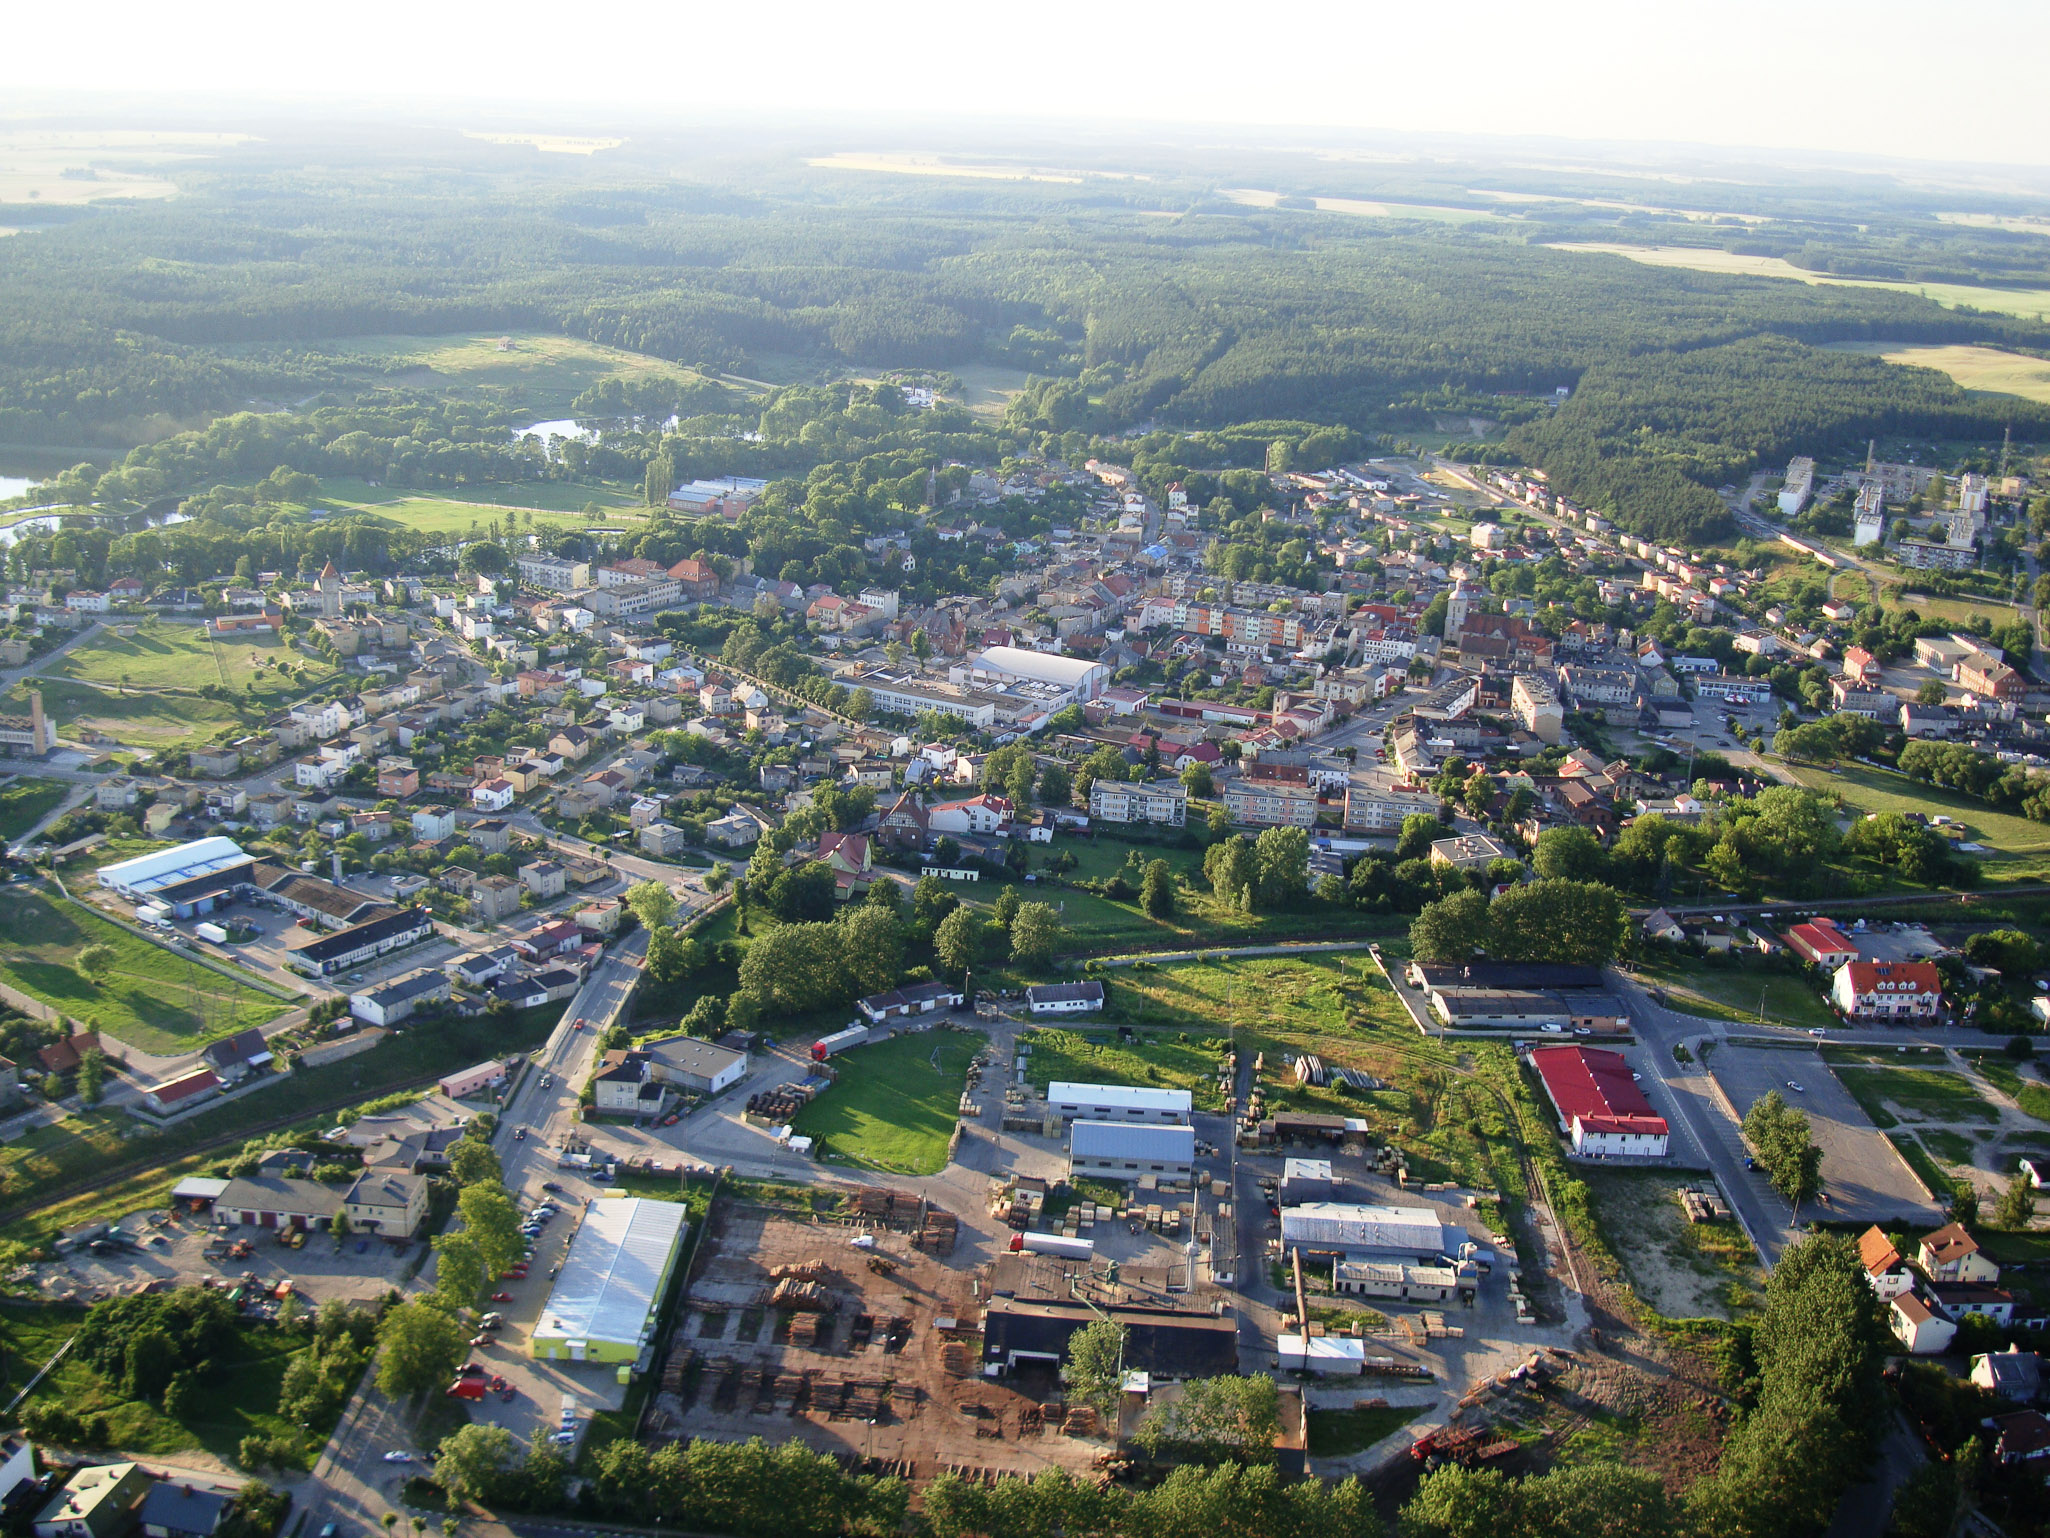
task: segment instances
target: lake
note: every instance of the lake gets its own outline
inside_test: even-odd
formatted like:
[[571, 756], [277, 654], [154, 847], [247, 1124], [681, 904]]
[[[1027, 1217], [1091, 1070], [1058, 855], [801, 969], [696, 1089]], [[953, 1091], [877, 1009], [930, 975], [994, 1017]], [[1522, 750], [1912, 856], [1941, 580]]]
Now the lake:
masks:
[[37, 482], [28, 478], [0, 475], [0, 502], [12, 500], [26, 495]]

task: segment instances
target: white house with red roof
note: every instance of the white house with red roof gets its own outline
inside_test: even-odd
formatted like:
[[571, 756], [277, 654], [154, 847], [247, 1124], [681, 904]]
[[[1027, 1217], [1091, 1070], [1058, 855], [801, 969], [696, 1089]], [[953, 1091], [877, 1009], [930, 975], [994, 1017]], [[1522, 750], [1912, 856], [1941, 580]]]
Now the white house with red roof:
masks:
[[1870, 685], [1878, 681], [1881, 675], [1881, 665], [1878, 659], [1863, 647], [1854, 645], [1847, 650], [1844, 657], [1844, 673], [1862, 685]]
[[1939, 1354], [1948, 1348], [1956, 1333], [1957, 1326], [1943, 1317], [1912, 1292], [1906, 1292], [1892, 1298], [1889, 1323], [1896, 1337], [1911, 1354]]
[[1825, 917], [1797, 925], [1787, 931], [1786, 940], [1790, 949], [1813, 965], [1832, 971], [1858, 958], [1859, 952], [1854, 942], [1833, 920]]
[[1598, 1157], [1664, 1158], [1668, 1151], [1669, 1127], [1644, 1097], [1620, 1052], [1574, 1046], [1537, 1048], [1530, 1059], [1557, 1111], [1561, 1130], [1567, 1134], [1574, 1153]]
[[1930, 962], [1893, 962], [1852, 960], [1838, 970], [1832, 989], [1832, 1000], [1847, 1017], [1889, 1019], [1930, 1018], [1939, 1012], [1943, 985], [1936, 966]]
[[1876, 1295], [1885, 1303], [1913, 1289], [1914, 1277], [1897, 1248], [1875, 1224], [1861, 1235], [1858, 1242], [1860, 1262]]

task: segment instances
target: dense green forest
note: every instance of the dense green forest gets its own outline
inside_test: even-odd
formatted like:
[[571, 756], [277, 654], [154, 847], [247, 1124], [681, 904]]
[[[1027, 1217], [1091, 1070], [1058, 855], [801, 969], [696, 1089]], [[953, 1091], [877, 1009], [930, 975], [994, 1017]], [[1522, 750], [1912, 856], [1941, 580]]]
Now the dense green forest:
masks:
[[[1966, 394], [1939, 374], [1815, 350], [1829, 341], [1975, 342], [2050, 353], [2050, 327], [1887, 292], [1702, 274], [1545, 249], [1557, 221], [1366, 222], [1224, 203], [1192, 182], [1163, 181], [1145, 195], [1011, 183], [968, 189], [716, 169], [697, 182], [609, 176], [604, 164], [534, 175], [377, 156], [308, 171], [283, 146], [253, 163], [204, 169], [179, 200], [90, 210], [0, 243], [0, 443], [76, 450], [119, 472], [98, 494], [137, 502], [290, 469], [421, 485], [585, 475], [636, 481], [658, 453], [676, 473], [801, 474], [825, 462], [885, 452], [932, 464], [1149, 426], [1219, 431], [1262, 418], [1402, 434], [1449, 401], [1514, 426], [1503, 452], [1546, 466], [1563, 488], [1649, 536], [1703, 540], [1729, 532], [1714, 485], [1793, 451], [1830, 453], [1887, 432], [1950, 440], [2050, 438], [2045, 408], [2016, 398]], [[392, 364], [347, 356], [347, 339], [497, 330], [550, 331], [743, 377], [770, 358], [823, 371], [1006, 365], [1046, 378], [999, 427], [955, 409], [911, 420], [888, 401], [792, 390], [753, 400], [710, 380], [611, 386], [579, 401], [580, 412], [676, 423], [550, 450], [511, 438], [512, 418], [394, 377]], [[1242, 432], [1217, 468], [1262, 463], [1266, 444]], [[266, 413], [162, 435], [257, 403]], [[1960, 230], [1967, 246], [2000, 231]]]

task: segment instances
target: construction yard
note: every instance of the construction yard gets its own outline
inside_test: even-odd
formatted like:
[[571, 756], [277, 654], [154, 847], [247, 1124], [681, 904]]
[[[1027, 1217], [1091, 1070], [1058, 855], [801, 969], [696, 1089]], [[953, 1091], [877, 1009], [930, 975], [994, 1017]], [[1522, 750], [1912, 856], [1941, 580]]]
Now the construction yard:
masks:
[[795, 1438], [871, 1468], [926, 1479], [944, 1470], [1028, 1474], [1049, 1468], [1085, 1469], [1100, 1445], [1060, 1434], [1060, 1413], [1047, 1425], [1048, 1403], [1059, 1404], [1059, 1381], [1050, 1374], [1025, 1384], [1051, 1390], [1047, 1398], [981, 1376], [980, 1316], [987, 1288], [978, 1275], [987, 1256], [980, 1248], [956, 1248], [957, 1222], [921, 1198], [870, 1187], [854, 1199], [854, 1223], [808, 1222], [735, 1203], [722, 1207], [669, 1339], [643, 1433], [649, 1440]]

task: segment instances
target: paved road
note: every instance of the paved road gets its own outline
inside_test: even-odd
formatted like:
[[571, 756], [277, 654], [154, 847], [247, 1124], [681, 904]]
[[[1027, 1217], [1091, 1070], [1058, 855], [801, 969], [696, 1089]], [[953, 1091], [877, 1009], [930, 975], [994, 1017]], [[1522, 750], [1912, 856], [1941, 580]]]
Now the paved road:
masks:
[[[517, 1197], [537, 1196], [541, 1179], [572, 1185], [571, 1196], [588, 1197], [598, 1188], [555, 1171], [552, 1153], [572, 1126], [578, 1084], [599, 1037], [626, 1007], [638, 977], [648, 938], [642, 930], [627, 938], [596, 968], [534, 1060], [537, 1067], [502, 1111], [498, 1146], [508, 1188]], [[394, 1405], [367, 1377], [298, 1497], [306, 1516], [301, 1532], [315, 1533], [330, 1520], [351, 1538], [375, 1534], [386, 1511], [398, 1509], [397, 1494], [411, 1468], [384, 1462], [385, 1453], [395, 1450], [417, 1451], [411, 1433], [418, 1411], [412, 1404]], [[414, 1282], [419, 1289], [432, 1285], [431, 1262]], [[524, 1140], [512, 1135], [521, 1126], [529, 1130]], [[589, 1022], [583, 1031], [573, 1025], [579, 1019]]]

